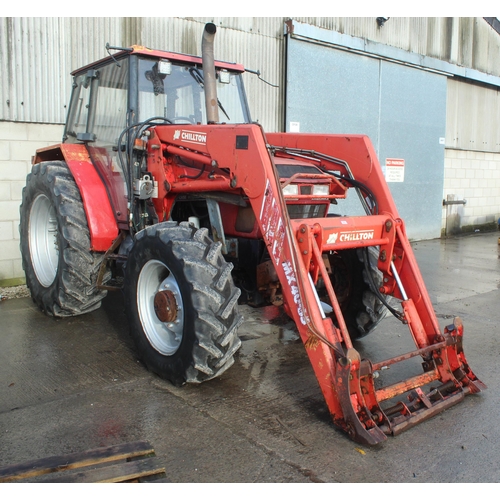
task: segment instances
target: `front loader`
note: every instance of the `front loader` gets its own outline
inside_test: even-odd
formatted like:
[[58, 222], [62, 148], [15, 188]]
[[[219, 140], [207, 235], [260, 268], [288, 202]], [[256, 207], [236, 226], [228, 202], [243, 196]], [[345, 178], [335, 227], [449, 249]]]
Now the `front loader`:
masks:
[[[359, 135], [265, 133], [261, 126], [251, 121], [241, 77], [243, 66], [213, 60], [215, 25], [208, 23], [203, 31], [202, 58], [135, 46], [123, 49], [107, 46], [111, 56], [74, 72], [74, 85], [62, 144], [38, 150], [23, 193], [20, 230], [23, 264], [33, 300], [48, 314], [61, 317], [85, 313], [98, 308], [107, 291], [122, 289], [132, 337], [141, 360], [150, 370], [175, 384], [199, 383], [219, 376], [229, 368], [241, 343], [236, 332], [243, 321], [237, 304], [245, 303], [255, 307], [271, 304], [282, 307], [295, 322], [335, 425], [357, 442], [374, 445], [461, 401], [466, 396], [486, 388], [469, 368], [462, 348], [463, 326], [459, 318], [441, 332], [406, 233], [369, 138]], [[354, 344], [377, 327], [388, 313], [397, 318], [416, 346], [406, 354], [380, 361], [361, 358]], [[382, 387], [376, 379], [385, 368], [420, 357], [423, 373]], [[348, 196], [362, 210], [346, 216]]]

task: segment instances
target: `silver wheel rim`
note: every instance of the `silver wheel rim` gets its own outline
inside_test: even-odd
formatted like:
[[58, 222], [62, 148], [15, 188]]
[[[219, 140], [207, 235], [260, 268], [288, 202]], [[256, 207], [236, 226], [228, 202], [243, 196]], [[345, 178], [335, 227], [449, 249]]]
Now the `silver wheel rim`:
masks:
[[[141, 270], [138, 281], [137, 290], [137, 303], [140, 320], [145, 334], [151, 346], [161, 354], [169, 356], [175, 353], [178, 349], [182, 340], [184, 320], [184, 310], [179, 286], [174, 276], [165, 264], [157, 260], [149, 260]], [[162, 291], [169, 291], [174, 295], [177, 305], [177, 316], [174, 322], [163, 322], [158, 318], [154, 308], [154, 303], [155, 295]]]
[[59, 252], [57, 234], [58, 230], [56, 212], [47, 196], [41, 194], [36, 197], [31, 207], [29, 219], [29, 243], [31, 259], [35, 275], [42, 286], [47, 287], [53, 283], [57, 274], [59, 256]]

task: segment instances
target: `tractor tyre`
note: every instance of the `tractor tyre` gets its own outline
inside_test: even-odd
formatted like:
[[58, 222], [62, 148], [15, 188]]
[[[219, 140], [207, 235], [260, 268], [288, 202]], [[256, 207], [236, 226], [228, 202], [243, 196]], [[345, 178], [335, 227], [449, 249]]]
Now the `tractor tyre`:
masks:
[[64, 317], [80, 315], [98, 309], [107, 292], [96, 288], [97, 278], [104, 254], [97, 253], [90, 250], [90, 234], [81, 196], [74, 179], [66, 163], [61, 161], [50, 161], [34, 165], [23, 189], [20, 211], [20, 243], [23, 267], [32, 299], [42, 311], [51, 316]]
[[[345, 250], [329, 256], [332, 270], [331, 280], [338, 299], [351, 340], [357, 340], [371, 333], [387, 314], [388, 310], [382, 303], [372, 289], [369, 278], [366, 273], [364, 260], [365, 256], [355, 250]], [[377, 257], [372, 258], [371, 252], [368, 266], [374, 282], [381, 285], [381, 274], [376, 267]]]
[[241, 344], [236, 331], [244, 319], [238, 312], [238, 299], [241, 291], [234, 286], [231, 274], [232, 264], [225, 261], [221, 252], [221, 243], [215, 243], [209, 238], [207, 228], [198, 229], [186, 222], [162, 222], [136, 233], [134, 245], [128, 257], [125, 272], [125, 303], [133, 340], [140, 359], [150, 371], [178, 386], [188, 383], [200, 383], [221, 375], [234, 363], [233, 356]]

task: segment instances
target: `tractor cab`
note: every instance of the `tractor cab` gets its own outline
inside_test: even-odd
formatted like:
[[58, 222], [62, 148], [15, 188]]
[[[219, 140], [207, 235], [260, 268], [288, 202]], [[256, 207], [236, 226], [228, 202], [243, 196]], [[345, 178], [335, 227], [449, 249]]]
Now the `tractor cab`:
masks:
[[[143, 47], [133, 46], [72, 73], [74, 78], [72, 94], [64, 136], [64, 142], [104, 143], [117, 141], [120, 134], [126, 127], [155, 118], [170, 123], [201, 124], [207, 122], [205, 106], [205, 85], [201, 58], [180, 54], [147, 49]], [[240, 65], [216, 61], [216, 72], [218, 103], [223, 123], [250, 123], [250, 115], [241, 76], [245, 69]]]
[[[127, 216], [134, 180], [142, 178], [141, 172], [132, 172], [128, 164], [133, 155], [127, 154], [133, 147], [137, 132], [143, 124], [200, 124], [208, 122], [205, 101], [205, 79], [201, 57], [147, 49], [143, 47], [133, 46], [73, 72], [73, 87], [63, 139], [64, 144], [86, 144], [90, 158], [107, 186], [117, 222], [122, 229], [128, 227]], [[223, 123], [250, 123], [250, 114], [242, 80], [243, 66], [236, 64], [215, 62], [218, 110]], [[130, 160], [122, 160], [126, 154]]]

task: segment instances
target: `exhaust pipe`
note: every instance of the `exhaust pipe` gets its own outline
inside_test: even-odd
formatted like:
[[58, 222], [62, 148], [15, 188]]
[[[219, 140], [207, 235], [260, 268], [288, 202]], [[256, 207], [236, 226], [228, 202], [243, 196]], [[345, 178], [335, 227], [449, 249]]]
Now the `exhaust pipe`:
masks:
[[202, 45], [202, 64], [204, 76], [204, 84], [206, 111], [208, 124], [219, 122], [218, 101], [217, 96], [216, 79], [214, 55], [214, 41], [216, 30], [215, 24], [211, 23], [207, 23], [203, 32]]

